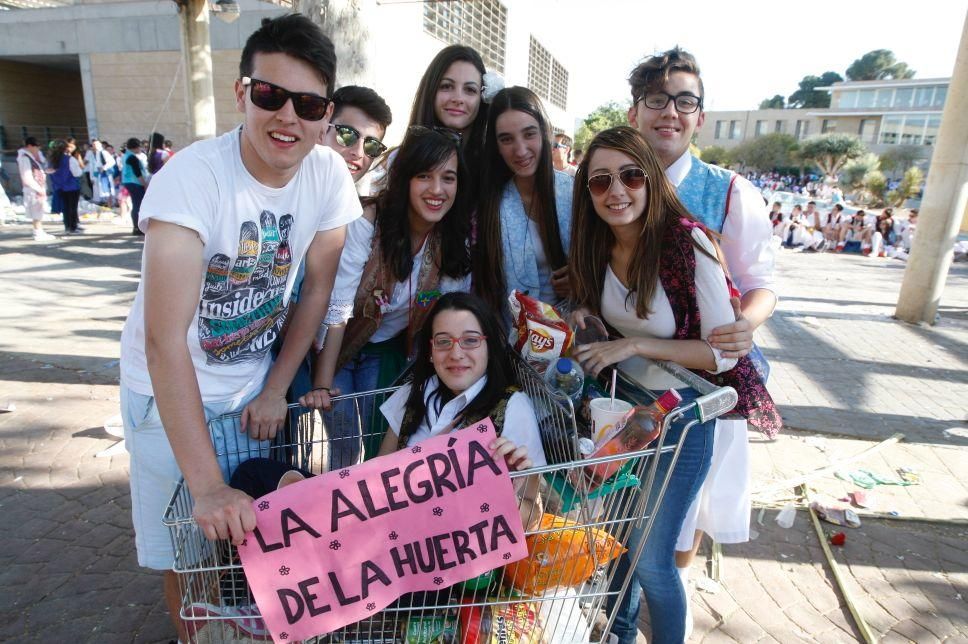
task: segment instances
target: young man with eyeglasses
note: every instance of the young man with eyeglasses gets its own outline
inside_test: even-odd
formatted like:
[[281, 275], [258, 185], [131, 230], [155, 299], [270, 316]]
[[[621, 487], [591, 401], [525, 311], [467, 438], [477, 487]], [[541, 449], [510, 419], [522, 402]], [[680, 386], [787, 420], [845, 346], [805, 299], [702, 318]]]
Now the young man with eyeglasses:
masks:
[[354, 181], [358, 184], [369, 170], [375, 160], [386, 151], [387, 147], [383, 144], [382, 140], [392, 120], [391, 110], [382, 97], [370, 88], [357, 86], [345, 86], [336, 91], [333, 96], [334, 109], [330, 123], [321, 140], [322, 144], [335, 150], [343, 157]]
[[[689, 152], [690, 141], [704, 122], [704, 90], [698, 65], [692, 55], [678, 47], [647, 58], [629, 75], [633, 103], [628, 112], [629, 123], [640, 132], [656, 152], [681, 201], [706, 227], [722, 235], [720, 244], [734, 284], [743, 296], [734, 302], [737, 322], [714, 329], [706, 340], [727, 359], [746, 356], [752, 348], [753, 331], [771, 315], [776, 303], [773, 282], [774, 252], [771, 243], [772, 229], [768, 212], [758, 190], [747, 179], [721, 168], [703, 162]], [[646, 551], [666, 558], [669, 539], [676, 541], [676, 562], [651, 560], [646, 553], [638, 566], [657, 565], [670, 572], [661, 589], [644, 590], [665, 593], [664, 605], [680, 608], [660, 615], [652, 611], [653, 641], [682, 641], [691, 630], [687, 595], [674, 597], [667, 594], [677, 594], [673, 562], [678, 569], [684, 593], [690, 565], [699, 542], [706, 513], [699, 514], [699, 506], [721, 509], [734, 533], [716, 538], [724, 542], [748, 541], [749, 494], [748, 489], [748, 449], [745, 420], [718, 421], [712, 444], [713, 456], [705, 486], [703, 482], [706, 473], [688, 484], [689, 493], [675, 503], [665, 500], [662, 521], [669, 525], [652, 531]], [[619, 603], [614, 630], [621, 642], [635, 642], [640, 583], [633, 582]], [[680, 458], [698, 458], [702, 455], [682, 454]]]
[[[139, 225], [146, 234], [141, 283], [122, 335], [121, 402], [127, 448], [131, 454], [132, 510], [140, 565], [165, 571], [165, 597], [181, 642], [189, 637], [179, 617], [180, 601], [171, 542], [161, 519], [175, 486], [183, 475], [194, 500], [194, 518], [209, 539], [230, 539], [237, 545], [256, 524], [250, 497], [225, 483], [238, 461], [261, 454], [286, 418], [286, 389], [317, 328], [330, 295], [347, 224], [361, 215], [360, 204], [344, 162], [336, 153], [317, 144], [332, 111], [329, 93], [335, 82], [336, 60], [333, 44], [308, 18], [294, 13], [264, 22], [249, 38], [242, 53], [235, 95], [243, 125], [215, 139], [197, 142], [178, 153], [152, 181], [143, 202]], [[306, 264], [302, 293], [304, 303], [290, 321], [288, 333], [274, 362], [268, 352], [283, 324], [296, 268]], [[212, 418], [241, 411], [241, 421], [208, 424]], [[245, 455], [216, 458], [216, 451]]]
[[572, 144], [572, 139], [564, 133], [559, 133], [554, 135], [554, 143], [552, 151], [552, 161], [554, 169], [568, 174], [574, 178], [577, 171], [576, 167], [569, 164], [569, 156]]

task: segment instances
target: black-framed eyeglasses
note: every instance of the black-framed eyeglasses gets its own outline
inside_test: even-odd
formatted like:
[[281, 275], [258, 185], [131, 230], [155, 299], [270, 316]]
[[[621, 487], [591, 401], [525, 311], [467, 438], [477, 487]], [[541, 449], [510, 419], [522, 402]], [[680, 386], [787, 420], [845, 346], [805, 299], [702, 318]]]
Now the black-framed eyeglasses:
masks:
[[487, 336], [479, 334], [466, 334], [459, 337], [455, 337], [444, 333], [438, 333], [431, 339], [431, 345], [435, 350], [448, 351], [452, 349], [455, 343], [459, 345], [462, 350], [473, 350], [482, 346]]
[[686, 114], [694, 113], [702, 107], [702, 98], [695, 95], [689, 92], [683, 92], [673, 95], [663, 91], [655, 91], [646, 93], [638, 99], [644, 103], [647, 108], [655, 110], [660, 110], [665, 109], [669, 102], [673, 101], [676, 109], [679, 113]]
[[[362, 136], [358, 130], [351, 126], [333, 123], [329, 126], [336, 131], [336, 141], [341, 145], [345, 147], [350, 147], [355, 146]], [[363, 137], [363, 153], [369, 157], [375, 159], [385, 152], [387, 148], [379, 139], [371, 136]]]
[[587, 185], [590, 193], [596, 196], [600, 196], [606, 193], [610, 188], [612, 184], [612, 177], [617, 176], [623, 185], [630, 190], [637, 190], [642, 188], [646, 181], [647, 176], [643, 169], [636, 167], [630, 167], [615, 173], [602, 173], [591, 176], [588, 180]]
[[254, 105], [262, 109], [270, 111], [279, 111], [291, 98], [295, 113], [299, 118], [310, 121], [319, 121], [325, 117], [331, 99], [313, 93], [293, 92], [268, 82], [246, 76], [241, 78], [242, 85], [250, 87], [250, 97]]
[[458, 131], [450, 128], [438, 126], [431, 126], [413, 125], [408, 128], [408, 133], [418, 133], [416, 134], [431, 132], [443, 135], [458, 145], [460, 145], [462, 138], [461, 133]]

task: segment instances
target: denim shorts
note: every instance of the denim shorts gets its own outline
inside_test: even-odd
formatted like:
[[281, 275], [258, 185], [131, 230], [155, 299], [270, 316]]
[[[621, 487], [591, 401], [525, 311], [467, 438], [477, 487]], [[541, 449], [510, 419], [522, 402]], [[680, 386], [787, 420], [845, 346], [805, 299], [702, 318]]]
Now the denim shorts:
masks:
[[[132, 516], [139, 565], [156, 570], [171, 570], [174, 564], [174, 552], [168, 529], [162, 522], [165, 511], [182, 476], [175, 459], [153, 397], [137, 393], [121, 385], [121, 406], [126, 448], [130, 455], [130, 480]], [[217, 454], [227, 454], [217, 458], [226, 482], [239, 462], [258, 456], [268, 456], [269, 441], [257, 441], [239, 432], [240, 425], [237, 418], [214, 422], [210, 422], [223, 415], [241, 411], [256, 394], [245, 400], [205, 404], [204, 409], [212, 441]]]

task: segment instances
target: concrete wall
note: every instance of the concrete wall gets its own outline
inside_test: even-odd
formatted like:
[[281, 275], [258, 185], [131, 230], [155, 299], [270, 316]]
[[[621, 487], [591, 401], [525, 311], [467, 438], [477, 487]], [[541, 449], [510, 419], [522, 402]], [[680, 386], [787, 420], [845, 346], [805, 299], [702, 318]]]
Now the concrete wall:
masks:
[[[118, 146], [129, 137], [147, 138], [155, 124], [154, 130], [160, 132], [173, 141], [176, 148], [183, 147], [189, 143], [189, 128], [185, 92], [185, 77], [180, 52], [131, 52], [91, 54], [91, 81], [98, 122], [98, 136]], [[234, 82], [238, 75], [239, 50], [219, 50], [213, 52], [214, 94], [216, 102], [217, 132], [221, 133], [231, 129], [241, 122], [241, 116], [236, 110], [234, 96]]]
[[[81, 129], [85, 128], [85, 114], [82, 96], [80, 73], [14, 61], [0, 60], [0, 121], [7, 129], [8, 143], [13, 148], [22, 144], [19, 126], [45, 125]], [[52, 133], [56, 136], [64, 136], [60, 129]]]

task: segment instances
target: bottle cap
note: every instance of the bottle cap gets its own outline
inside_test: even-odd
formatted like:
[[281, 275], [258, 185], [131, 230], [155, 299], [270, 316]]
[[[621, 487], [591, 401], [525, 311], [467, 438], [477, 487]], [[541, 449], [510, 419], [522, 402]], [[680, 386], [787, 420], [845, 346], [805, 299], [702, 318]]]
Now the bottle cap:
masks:
[[675, 389], [670, 389], [661, 395], [655, 403], [664, 410], [669, 411], [676, 407], [682, 400], [681, 396]]
[[579, 444], [579, 451], [583, 457], [587, 457], [593, 454], [595, 450], [595, 446], [594, 442], [590, 439], [585, 437], [581, 437], [578, 442]]
[[556, 368], [559, 374], [569, 374], [572, 369], [572, 361], [568, 358], [559, 358], [556, 364]]

